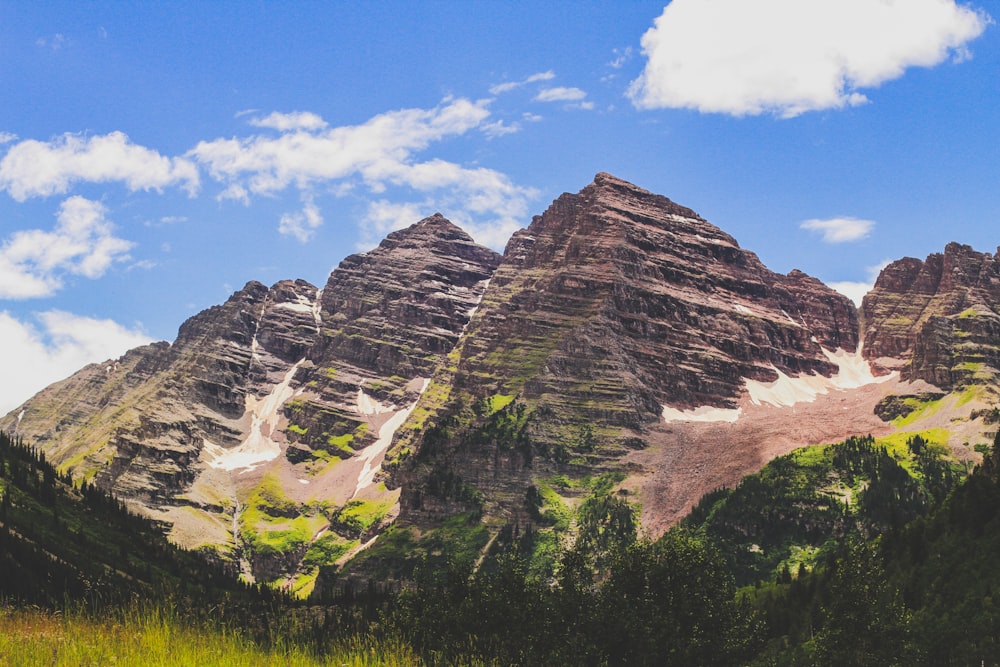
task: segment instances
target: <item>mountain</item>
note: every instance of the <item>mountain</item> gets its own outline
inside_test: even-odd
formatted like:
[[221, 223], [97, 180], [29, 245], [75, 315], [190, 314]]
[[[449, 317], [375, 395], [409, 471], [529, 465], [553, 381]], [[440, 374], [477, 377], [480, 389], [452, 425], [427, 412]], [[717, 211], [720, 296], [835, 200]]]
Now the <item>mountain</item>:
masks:
[[368, 576], [405, 576], [420, 560], [482, 555], [505, 531], [531, 529], [536, 549], [572, 542], [596, 512], [617, 512], [622, 503], [640, 506], [642, 528], [654, 537], [681, 519], [706, 492], [731, 485], [798, 447], [861, 435], [925, 438], [956, 461], [971, 460], [996, 396], [997, 284], [995, 258], [955, 244], [924, 262], [906, 259], [886, 267], [860, 313], [848, 299], [798, 270], [780, 275], [692, 210], [603, 172], [578, 194], [564, 194], [509, 241], [503, 257], [482, 246], [438, 214], [388, 236], [377, 249], [343, 259], [321, 290], [302, 280], [248, 284], [225, 303], [197, 314], [181, 326], [176, 341], [136, 348], [118, 360], [92, 365], [37, 394], [0, 423], [61, 467], [123, 497], [131, 507], [163, 523], [174, 543], [236, 563], [247, 580], [273, 582], [300, 594], [329, 587], [346, 570]]
[[252, 281], [223, 304], [197, 314], [182, 325], [173, 344], [158, 343], [133, 350], [118, 360], [90, 366], [39, 393], [0, 422], [0, 426], [45, 452], [51, 461], [125, 498], [131, 507], [168, 525], [171, 539], [184, 547], [206, 549], [238, 562], [248, 580], [281, 581], [291, 588], [308, 587], [318, 562], [331, 562], [360, 546], [363, 538], [383, 521], [389, 520], [398, 494], [376, 481], [381, 459], [396, 427], [406, 418], [434, 366], [456, 343], [500, 258], [437, 214], [390, 236], [374, 251], [345, 258], [321, 291], [304, 281], [281, 281], [270, 288]]
[[[470, 448], [471, 439], [459, 429], [433, 461], [423, 464], [427, 475], [455, 475], [503, 506], [501, 512], [523, 514], [523, 490], [534, 477], [568, 469], [579, 475], [621, 468], [621, 459], [661, 438], [664, 422], [691, 419], [735, 420], [748, 383], [766, 397], [768, 387], [793, 376], [812, 375], [835, 382], [843, 365], [857, 362], [858, 327], [856, 310], [848, 299], [797, 270], [786, 276], [769, 271], [755, 255], [689, 209], [604, 173], [577, 195], [566, 194], [511, 239], [479, 309], [459, 347], [451, 401], [516, 402], [525, 406], [521, 428], [531, 447], [503, 461], [510, 487], [491, 497], [498, 471], [488, 463], [501, 455], [494, 443]], [[415, 514], [439, 501], [424, 493], [426, 483], [404, 471], [403, 511]], [[396, 447], [429, 453], [425, 442], [403, 440]], [[462, 410], [441, 406], [442, 415]]]

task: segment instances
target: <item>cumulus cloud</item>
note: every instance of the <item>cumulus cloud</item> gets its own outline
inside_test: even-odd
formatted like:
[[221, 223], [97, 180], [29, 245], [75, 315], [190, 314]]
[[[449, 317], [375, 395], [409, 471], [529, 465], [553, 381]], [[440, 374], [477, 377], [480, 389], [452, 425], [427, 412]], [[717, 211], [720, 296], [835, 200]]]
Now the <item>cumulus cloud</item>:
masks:
[[17, 378], [17, 382], [4, 382], [0, 388], [0, 414], [5, 414], [37, 392], [52, 383], [67, 377], [87, 364], [119, 357], [129, 349], [152, 341], [140, 328], [130, 329], [111, 320], [89, 318], [58, 310], [50, 310], [34, 315], [37, 324], [20, 320], [7, 311], [0, 311], [0, 364], [7, 378]]
[[[504, 174], [487, 168], [471, 168], [439, 159], [420, 161], [417, 156], [432, 144], [476, 130], [495, 135], [512, 131], [514, 126], [489, 121], [488, 101], [473, 102], [466, 99], [447, 99], [433, 109], [406, 109], [379, 114], [361, 125], [307, 128], [296, 125], [276, 135], [269, 134], [201, 142], [186, 155], [204, 166], [210, 175], [225, 186], [220, 198], [249, 202], [252, 196], [270, 196], [290, 188], [298, 189], [304, 201], [314, 201], [318, 191], [339, 193], [359, 184], [378, 196], [392, 189], [403, 191], [395, 200], [412, 199], [414, 193], [442, 209], [447, 205], [457, 216], [464, 216], [482, 228], [509, 228], [512, 219], [525, 220], [528, 200], [538, 195], [534, 190], [517, 186]], [[279, 223], [280, 231], [306, 241], [323, 221], [311, 203], [301, 213], [285, 214]]]
[[98, 183], [120, 182], [131, 190], [158, 190], [170, 186], [182, 186], [192, 195], [198, 190], [199, 178], [197, 166], [188, 159], [166, 157], [151, 149], [132, 143], [124, 133], [115, 131], [106, 135], [86, 137], [68, 133], [49, 141], [25, 140], [13, 145], [0, 162], [0, 189], [4, 190], [17, 201], [66, 193], [72, 185], [79, 182]]
[[0, 145], [10, 143], [17, 140], [18, 136], [12, 133], [0, 131]]
[[830, 219], [811, 219], [801, 223], [799, 228], [821, 233], [823, 241], [827, 243], [840, 243], [857, 241], [868, 237], [875, 225], [873, 221], [849, 217], [839, 217]]
[[629, 96], [638, 108], [684, 108], [743, 116], [768, 112], [788, 118], [808, 111], [864, 104], [868, 100], [862, 91], [902, 76], [908, 67], [932, 67], [950, 59], [961, 60], [969, 57], [967, 44], [980, 35], [991, 20], [984, 12], [946, 0], [812, 0], [673, 0], [640, 40], [647, 62], [643, 73], [630, 85]]
[[547, 71], [533, 74], [519, 81], [506, 82], [492, 86], [489, 90], [490, 94], [495, 95], [499, 95], [516, 89], [529, 84], [541, 81], [546, 81], [554, 79], [556, 75], [551, 69]]
[[105, 219], [106, 210], [101, 203], [74, 196], [63, 202], [58, 213], [56, 227], [50, 231], [34, 229], [14, 232], [0, 245], [0, 299], [19, 299], [49, 296], [61, 288], [64, 275], [79, 275], [93, 279], [101, 277], [114, 262], [126, 260], [133, 243], [114, 236], [112, 224]]

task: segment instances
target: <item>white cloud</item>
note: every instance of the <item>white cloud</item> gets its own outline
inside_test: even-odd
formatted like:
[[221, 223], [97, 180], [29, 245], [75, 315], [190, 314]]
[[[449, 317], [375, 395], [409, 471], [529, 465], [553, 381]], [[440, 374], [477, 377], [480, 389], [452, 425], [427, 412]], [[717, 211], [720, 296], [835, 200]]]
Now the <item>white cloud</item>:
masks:
[[68, 133], [49, 142], [26, 140], [13, 145], [0, 162], [0, 188], [19, 202], [35, 196], [48, 196], [66, 193], [72, 184], [79, 182], [101, 183], [120, 182], [131, 190], [160, 190], [165, 187], [179, 185], [193, 195], [198, 189], [199, 177], [196, 165], [186, 159], [164, 157], [154, 150], [134, 144], [120, 131], [101, 136], [83, 137]]
[[580, 101], [586, 98], [587, 93], [580, 88], [572, 87], [552, 87], [541, 90], [533, 100], [543, 102], [573, 102]]
[[547, 71], [533, 74], [520, 81], [508, 82], [497, 84], [489, 88], [490, 95], [499, 95], [516, 89], [528, 84], [537, 82], [550, 80], [554, 79], [556, 75], [551, 69]]
[[284, 114], [277, 112], [273, 112], [264, 118], [255, 118], [250, 120], [249, 124], [256, 127], [269, 128], [284, 132], [292, 130], [319, 130], [325, 128], [328, 124], [318, 115], [311, 112], [295, 112]]
[[[312, 131], [296, 128], [273, 135], [203, 141], [188, 153], [226, 187], [220, 197], [248, 202], [251, 196], [269, 196], [289, 188], [298, 189], [303, 200], [313, 202], [319, 190], [341, 194], [352, 190], [358, 182], [374, 194], [383, 195], [394, 189], [393, 195], [379, 200], [410, 200], [416, 192], [420, 198], [476, 223], [481, 229], [509, 228], [511, 219], [525, 220], [528, 200], [538, 195], [533, 189], [516, 186], [505, 174], [485, 168], [470, 168], [439, 159], [419, 161], [416, 156], [434, 143], [478, 129], [488, 135], [514, 131], [514, 126], [489, 120], [488, 101], [471, 102], [465, 99], [447, 99], [433, 109], [406, 109], [379, 114], [361, 125], [333, 127]], [[279, 231], [307, 241], [321, 221], [316, 210], [311, 218], [307, 207], [302, 213], [284, 215], [279, 222]], [[377, 215], [364, 224], [376, 228], [371, 221], [383, 219]]]
[[614, 69], [619, 69], [623, 67], [625, 63], [629, 61], [633, 54], [633, 48], [630, 46], [623, 49], [613, 49], [612, 52], [614, 57], [608, 64], [608, 66]]
[[105, 218], [105, 209], [102, 204], [75, 195], [62, 203], [57, 217], [58, 223], [52, 232], [36, 229], [13, 232], [0, 247], [0, 299], [19, 299], [49, 296], [62, 287], [63, 274], [79, 275], [93, 279], [101, 277], [114, 262], [126, 260], [133, 243], [114, 236], [112, 225]]
[[317, 206], [311, 201], [306, 201], [301, 212], [297, 213], [287, 213], [282, 216], [279, 223], [279, 232], [284, 235], [292, 236], [302, 243], [306, 243], [314, 236], [315, 232], [324, 222]]
[[799, 228], [822, 233], [822, 240], [827, 243], [841, 243], [861, 240], [868, 237], [875, 225], [873, 221], [849, 217], [839, 217], [830, 219], [811, 219], [801, 223]]
[[828, 286], [834, 290], [846, 296], [852, 300], [856, 306], [860, 306], [863, 298], [873, 287], [873, 283], [848, 281], [829, 282]]
[[868, 280], [864, 282], [860, 281], [838, 281], [828, 283], [829, 287], [842, 294], [849, 297], [856, 305], [860, 307], [863, 297], [874, 287], [875, 282], [882, 270], [892, 262], [887, 259], [876, 265], [870, 266], [866, 268]]
[[6, 378], [17, 380], [4, 382], [0, 388], [0, 414], [5, 414], [37, 392], [52, 383], [67, 377], [87, 364], [120, 357], [127, 350], [152, 341], [141, 329], [130, 329], [113, 321], [83, 317], [56, 309], [35, 314], [41, 328], [20, 320], [6, 311], [0, 311], [0, 363]]
[[10, 143], [17, 140], [18, 136], [12, 133], [0, 131], [0, 145]]
[[436, 212], [440, 212], [449, 220], [463, 229], [479, 243], [499, 251], [503, 249], [512, 234], [523, 226], [520, 216], [509, 215], [487, 220], [480, 220], [470, 214], [459, 198], [445, 198], [439, 199], [428, 199], [421, 202], [393, 202], [386, 200], [379, 200], [370, 203], [362, 224], [362, 237], [358, 244], [358, 250], [367, 250], [373, 248], [390, 232], [407, 227]]
[[361, 125], [336, 127], [317, 133], [298, 130], [283, 133], [276, 137], [257, 135], [242, 139], [219, 139], [199, 142], [188, 154], [205, 166], [213, 177], [225, 183], [237, 183], [253, 194], [272, 194], [293, 185], [303, 189], [320, 182], [360, 175], [368, 181], [378, 182], [385, 167], [405, 164], [418, 151], [449, 136], [460, 135], [480, 125], [489, 114], [484, 105], [459, 98], [432, 109], [407, 109], [380, 114]]
[[392, 202], [383, 199], [369, 203], [363, 222], [363, 233], [358, 245], [358, 250], [368, 250], [374, 247], [389, 233], [409, 226], [430, 215], [435, 211], [433, 202], [427, 201], [420, 203], [408, 202], [404, 203]]
[[742, 116], [769, 112], [789, 118], [807, 111], [858, 105], [868, 101], [861, 90], [898, 78], [911, 66], [932, 67], [950, 58], [960, 60], [970, 56], [966, 44], [980, 35], [991, 20], [984, 12], [944, 0], [673, 0], [640, 40], [647, 61], [643, 74], [630, 85], [629, 96], [638, 108], [684, 108]]
[[492, 139], [498, 137], [519, 132], [522, 129], [519, 123], [506, 124], [502, 119], [491, 123], [486, 123], [482, 125], [481, 130], [487, 137], [488, 139]]

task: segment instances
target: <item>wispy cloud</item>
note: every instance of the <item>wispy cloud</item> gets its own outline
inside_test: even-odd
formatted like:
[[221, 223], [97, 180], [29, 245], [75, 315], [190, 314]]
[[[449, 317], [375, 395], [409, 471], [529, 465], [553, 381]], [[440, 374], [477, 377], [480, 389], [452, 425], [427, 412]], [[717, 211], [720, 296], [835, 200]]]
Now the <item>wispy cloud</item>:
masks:
[[516, 122], [507, 124], [504, 120], [501, 119], [494, 122], [483, 124], [481, 131], [490, 139], [519, 132], [522, 129], [520, 124]]
[[66, 37], [60, 33], [56, 33], [50, 36], [46, 36], [36, 39], [35, 43], [37, 47], [50, 49], [53, 51], [57, 51], [63, 48], [67, 43]]
[[78, 275], [92, 279], [100, 278], [113, 263], [126, 260], [133, 244], [114, 235], [111, 223], [106, 220], [104, 205], [75, 195], [63, 202], [58, 213], [58, 224], [51, 232], [37, 229], [17, 231], [5, 240], [0, 248], [0, 299], [20, 299], [50, 296], [62, 287], [64, 275]]
[[876, 222], [852, 217], [839, 217], [830, 219], [811, 219], [801, 223], [800, 228], [822, 234], [822, 240], [827, 243], [841, 243], [857, 241], [868, 237], [875, 226]]
[[902, 76], [908, 67], [933, 67], [951, 58], [958, 60], [969, 58], [968, 43], [980, 35], [992, 20], [985, 12], [947, 0], [907, 0], [903, 2], [878, 2], [870, 0], [673, 0], [640, 40], [647, 61], [643, 74], [630, 85], [629, 96], [638, 108], [684, 108], [742, 116], [770, 113], [789, 118], [808, 111], [859, 105], [869, 101], [863, 91]]
[[573, 102], [580, 101], [586, 98], [587, 93], [581, 89], [576, 87], [550, 87], [542, 90], [535, 96], [534, 100], [541, 102]]
[[306, 243], [314, 236], [316, 231], [323, 224], [323, 219], [318, 208], [310, 198], [306, 200], [301, 212], [284, 214], [281, 218], [279, 224], [279, 232], [284, 235], [292, 236], [302, 243]]
[[542, 81], [546, 81], [554, 79], [556, 75], [552, 70], [536, 73], [529, 76], [524, 79], [517, 81], [500, 83], [492, 86], [489, 89], [490, 94], [495, 95], [506, 93], [526, 85]]
[[193, 195], [199, 187], [198, 167], [188, 159], [166, 157], [151, 149], [135, 144], [122, 132], [113, 132], [106, 135], [86, 137], [67, 133], [50, 141], [24, 140], [13, 145], [0, 162], [0, 190], [4, 190], [18, 202], [33, 197], [44, 197], [66, 193], [75, 183], [121, 183], [131, 190], [158, 190], [171, 186], [180, 186]]
[[8, 377], [17, 378], [17, 382], [0, 383], [0, 415], [14, 409], [24, 398], [69, 375], [87, 364], [120, 357], [128, 349], [151, 342], [150, 337], [142, 331], [141, 327], [129, 328], [110, 320], [85, 317], [58, 310], [51, 310], [35, 314], [33, 323], [19, 319], [6, 311], [0, 311], [0, 365]]
[[249, 121], [250, 126], [273, 129], [284, 132], [295, 130], [320, 130], [327, 127], [327, 123], [317, 114], [310, 112], [297, 112], [285, 113], [273, 112], [264, 118], [254, 118]]
[[612, 49], [613, 58], [607, 65], [614, 69], [620, 69], [632, 58], [633, 52], [633, 48], [630, 46], [623, 49]]

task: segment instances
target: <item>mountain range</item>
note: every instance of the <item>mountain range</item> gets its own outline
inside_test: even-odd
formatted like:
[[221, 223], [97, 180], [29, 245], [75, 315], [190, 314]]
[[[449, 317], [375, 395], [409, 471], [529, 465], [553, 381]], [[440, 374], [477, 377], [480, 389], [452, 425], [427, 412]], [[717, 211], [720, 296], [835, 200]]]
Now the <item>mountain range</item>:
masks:
[[480, 245], [439, 214], [389, 235], [375, 250], [343, 259], [321, 289], [299, 279], [268, 286], [254, 282], [182, 324], [175, 340], [133, 349], [119, 359], [91, 365], [40, 392], [0, 420], [0, 428], [41, 451], [51, 463], [126, 500], [129, 507], [159, 521], [175, 544], [235, 563], [247, 580], [278, 584], [300, 595], [333, 584], [342, 573], [404, 577], [415, 556], [459, 547], [482, 552], [504, 529], [536, 530], [563, 544], [572, 541], [576, 527], [564, 518], [600, 489], [640, 505], [642, 529], [655, 537], [676, 523], [708, 492], [737, 483], [772, 459], [805, 445], [836, 442], [855, 435], [927, 438], [958, 462], [978, 460], [1000, 385], [1000, 257], [954, 243], [922, 260], [905, 257], [885, 267], [860, 307], [802, 271], [779, 274], [692, 210], [603, 172], [577, 194], [564, 194], [510, 239], [502, 256]]

